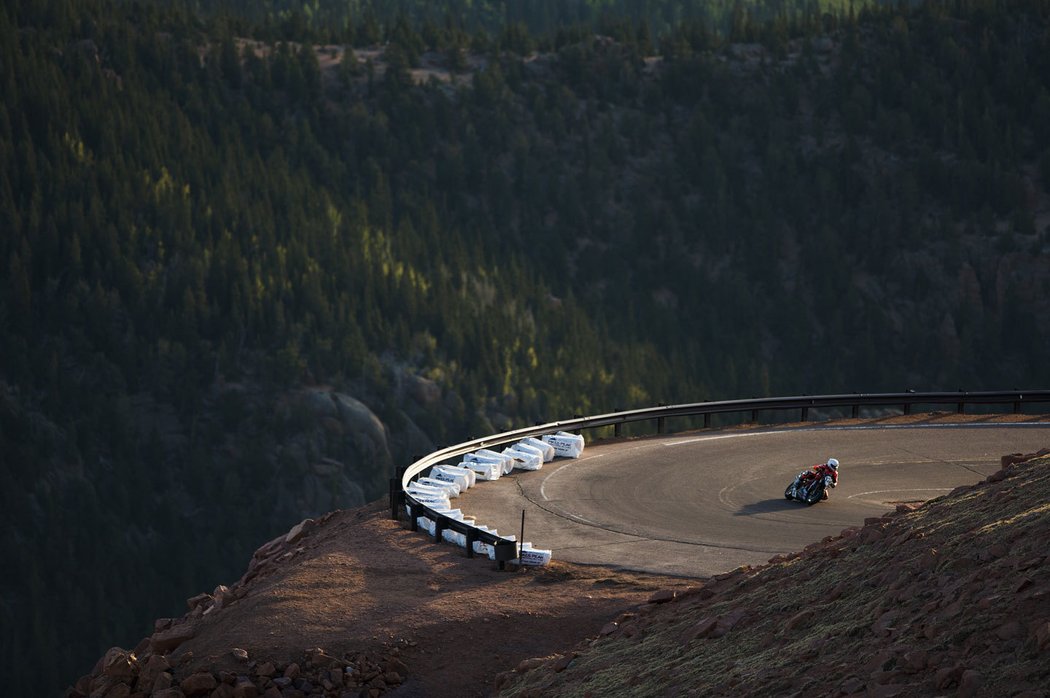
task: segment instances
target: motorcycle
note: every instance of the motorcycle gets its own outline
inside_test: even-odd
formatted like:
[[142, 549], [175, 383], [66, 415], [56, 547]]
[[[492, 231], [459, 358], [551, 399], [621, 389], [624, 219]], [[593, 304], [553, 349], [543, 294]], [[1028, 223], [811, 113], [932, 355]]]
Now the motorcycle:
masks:
[[785, 490], [785, 499], [803, 502], [808, 505], [813, 505], [825, 497], [826, 489], [831, 486], [832, 480], [831, 476], [820, 477], [811, 470], [801, 472]]

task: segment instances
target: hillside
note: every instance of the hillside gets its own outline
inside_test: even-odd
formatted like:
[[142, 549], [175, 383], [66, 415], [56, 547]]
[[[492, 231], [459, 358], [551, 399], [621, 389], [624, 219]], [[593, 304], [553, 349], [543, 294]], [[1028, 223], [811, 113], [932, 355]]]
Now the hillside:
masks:
[[[0, 6], [0, 499], [0, 672], [13, 693], [25, 693], [58, 663], [63, 676], [82, 672], [109, 643], [131, 643], [158, 613], [178, 614], [184, 598], [214, 580], [233, 578], [254, 546], [301, 520], [379, 498], [392, 469], [435, 447], [515, 426], [616, 409], [756, 395], [915, 389], [1029, 389], [1050, 383], [1050, 237], [1050, 9], [1043, 0], [929, 2], [855, 11], [845, 2], [647, 3], [608, 0], [532, 3], [529, 15], [486, 15], [485, 8], [519, 8], [519, 2], [472, 3], [470, 24], [456, 22], [457, 2], [405, 2], [406, 13], [370, 13], [380, 2], [169, 2], [17, 0]], [[251, 4], [266, 16], [236, 14]]]
[[714, 578], [682, 594], [664, 594], [662, 603], [631, 608], [610, 621], [596, 638], [540, 663], [527, 661], [498, 681], [503, 696], [669, 695], [680, 694], [740, 696], [796, 695], [933, 696], [950, 692], [959, 696], [1043, 696], [1050, 681], [1050, 504], [1050, 456], [1014, 464], [1015, 457], [1003, 457], [1003, 468], [976, 486], [963, 487], [920, 506], [899, 505], [895, 511], [756, 568], [744, 568]]
[[189, 599], [190, 614], [156, 621], [156, 632], [131, 651], [112, 648], [67, 696], [101, 695], [228, 696], [266, 695], [273, 687], [305, 696], [379, 695], [410, 696], [666, 695], [674, 691], [703, 695], [787, 695], [801, 690], [819, 695], [926, 696], [949, 690], [977, 696], [1039, 696], [1050, 675], [1050, 605], [1046, 555], [1050, 541], [1050, 457], [1003, 457], [1004, 467], [985, 481], [920, 505], [908, 505], [764, 565], [695, 581], [555, 563], [548, 568], [499, 572], [489, 561], [469, 560], [449, 545], [436, 546], [389, 519], [380, 504], [312, 519], [258, 549], [241, 580]]

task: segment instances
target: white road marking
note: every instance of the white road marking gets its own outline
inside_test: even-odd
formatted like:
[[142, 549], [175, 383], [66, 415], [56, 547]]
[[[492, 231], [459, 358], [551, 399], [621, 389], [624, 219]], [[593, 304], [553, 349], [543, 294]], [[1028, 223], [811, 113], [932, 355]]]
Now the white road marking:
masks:
[[951, 491], [956, 488], [948, 488], [943, 487], [939, 488], [914, 488], [898, 489], [878, 490], [856, 493], [848, 496], [847, 498], [856, 498], [870, 495], [879, 494], [899, 492], [919, 492], [942, 491]]

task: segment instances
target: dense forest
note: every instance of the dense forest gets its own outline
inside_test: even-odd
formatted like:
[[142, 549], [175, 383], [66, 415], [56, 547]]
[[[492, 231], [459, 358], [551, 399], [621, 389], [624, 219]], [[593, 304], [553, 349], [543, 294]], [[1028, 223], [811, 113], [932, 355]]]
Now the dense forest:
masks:
[[20, 0], [0, 5], [0, 433], [0, 551], [0, 668], [12, 694], [58, 693], [111, 645], [132, 646], [151, 631], [153, 617], [182, 614], [184, 598], [238, 578], [254, 549], [298, 520], [381, 497], [393, 468], [434, 447], [515, 425], [656, 404], [759, 395], [915, 389], [1046, 388], [1050, 371], [1050, 1], [971, 0], [883, 6], [828, 2], [550, 1], [163, 2]]

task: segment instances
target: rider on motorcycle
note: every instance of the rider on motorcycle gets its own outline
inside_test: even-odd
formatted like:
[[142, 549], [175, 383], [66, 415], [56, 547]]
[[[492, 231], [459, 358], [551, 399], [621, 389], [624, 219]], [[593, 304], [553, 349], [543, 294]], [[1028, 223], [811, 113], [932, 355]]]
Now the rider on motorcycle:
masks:
[[[821, 463], [813, 466], [810, 470], [800, 473], [795, 482], [796, 486], [805, 479], [810, 477], [817, 478], [830, 478], [828, 485], [832, 488], [837, 487], [839, 461], [834, 458], [829, 458], [825, 463]], [[827, 500], [829, 497], [828, 491], [829, 487], [825, 487], [822, 499]]]

